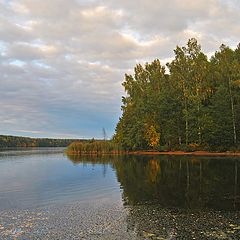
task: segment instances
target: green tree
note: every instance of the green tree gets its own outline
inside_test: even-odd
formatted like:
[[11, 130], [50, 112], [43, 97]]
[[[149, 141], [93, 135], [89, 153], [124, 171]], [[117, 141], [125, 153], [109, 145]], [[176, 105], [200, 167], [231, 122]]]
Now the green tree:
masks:
[[196, 39], [190, 39], [188, 42], [186, 47], [178, 47], [174, 50], [175, 54], [175, 59], [168, 65], [171, 75], [172, 81], [177, 83], [177, 88], [180, 95], [180, 99], [182, 107], [182, 115], [184, 119], [185, 123], [185, 143], [188, 144], [191, 142], [198, 142], [198, 144], [202, 144], [202, 133], [204, 129], [204, 121], [205, 117], [204, 108], [204, 104], [211, 93], [210, 87], [208, 81], [209, 68], [209, 64], [206, 55], [201, 52], [201, 46], [198, 44]]
[[211, 60], [214, 70], [214, 79], [215, 77], [217, 91], [223, 91], [225, 88], [225, 95], [221, 96], [226, 99], [226, 104], [230, 107], [225, 109], [225, 114], [231, 115], [231, 124], [229, 121], [227, 124], [228, 126], [231, 125], [232, 141], [235, 146], [236, 146], [238, 140], [237, 131], [237, 121], [236, 123], [237, 115], [236, 117], [237, 112], [236, 110], [239, 105], [239, 88], [238, 83], [239, 77], [240, 65], [238, 59], [238, 48], [235, 52], [231, 49], [225, 45], [221, 45], [220, 50], [221, 51], [217, 51]]

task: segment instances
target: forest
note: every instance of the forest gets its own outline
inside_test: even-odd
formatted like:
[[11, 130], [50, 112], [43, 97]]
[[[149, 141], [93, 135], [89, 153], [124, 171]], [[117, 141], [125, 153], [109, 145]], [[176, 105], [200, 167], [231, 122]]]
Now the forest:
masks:
[[163, 66], [158, 59], [144, 65], [137, 64], [132, 75], [125, 74], [125, 79], [122, 85], [125, 89], [126, 95], [122, 97], [122, 114], [117, 125], [114, 137], [114, 141], [127, 150], [154, 150], [158, 151], [181, 150], [205, 150], [222, 151], [231, 150], [235, 151], [240, 149], [240, 44], [234, 49], [222, 44], [217, 52], [209, 59], [202, 50], [200, 45], [196, 39], [189, 39], [186, 46], [177, 46], [174, 52], [174, 57], [172, 61]]
[[[74, 141], [76, 141], [76, 139], [63, 139], [43, 138], [36, 138], [24, 137], [12, 136], [4, 135], [0, 135], [0, 148], [20, 147], [65, 147], [72, 143]], [[78, 140], [83, 142], [87, 140], [85, 140]]]

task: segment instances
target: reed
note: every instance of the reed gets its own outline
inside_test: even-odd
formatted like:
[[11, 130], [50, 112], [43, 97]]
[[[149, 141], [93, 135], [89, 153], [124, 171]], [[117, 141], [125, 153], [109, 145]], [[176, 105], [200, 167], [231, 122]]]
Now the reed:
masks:
[[86, 142], [79, 142], [79, 141], [71, 143], [68, 147], [66, 151], [67, 154], [70, 155], [94, 155], [113, 154], [123, 154], [124, 152], [122, 148], [117, 144], [110, 140], [94, 140], [96, 141]]

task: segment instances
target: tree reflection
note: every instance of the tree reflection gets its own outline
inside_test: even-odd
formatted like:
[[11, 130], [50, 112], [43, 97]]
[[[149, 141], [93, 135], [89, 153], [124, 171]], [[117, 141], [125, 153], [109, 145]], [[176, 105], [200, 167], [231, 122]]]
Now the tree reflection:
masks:
[[76, 156], [69, 156], [69, 159], [75, 164], [103, 164], [103, 171], [106, 171], [106, 166], [109, 165], [116, 171], [116, 175], [123, 191], [122, 193], [123, 203], [128, 206], [131, 205], [157, 204], [163, 207], [174, 207], [188, 209], [206, 209], [229, 210], [240, 209], [239, 186], [238, 180], [239, 178], [238, 164], [239, 160], [232, 158], [187, 157], [185, 156], [154, 156], [154, 158], [150, 156], [112, 156], [90, 157], [84, 156], [80, 157]]

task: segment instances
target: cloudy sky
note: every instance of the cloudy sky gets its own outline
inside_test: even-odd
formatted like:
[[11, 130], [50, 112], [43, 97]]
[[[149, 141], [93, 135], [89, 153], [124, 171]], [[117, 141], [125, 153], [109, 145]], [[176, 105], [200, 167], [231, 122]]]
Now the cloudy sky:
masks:
[[107, 136], [111, 137], [120, 114], [121, 97], [124, 93], [121, 84], [124, 78], [124, 73], [131, 73], [136, 63], [142, 63], [159, 58], [163, 64], [170, 61], [173, 56], [173, 49], [178, 45], [184, 45], [189, 38], [196, 37], [201, 44], [204, 51], [210, 55], [223, 43], [235, 48], [240, 41], [240, 0], [234, 0], [99, 0], [0, 0], [0, 134], [5, 134], [42, 137], [56, 137], [79, 138], [102, 137], [102, 128], [106, 128]]

